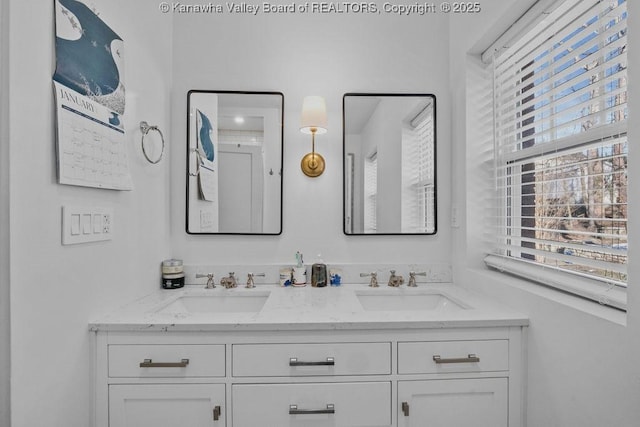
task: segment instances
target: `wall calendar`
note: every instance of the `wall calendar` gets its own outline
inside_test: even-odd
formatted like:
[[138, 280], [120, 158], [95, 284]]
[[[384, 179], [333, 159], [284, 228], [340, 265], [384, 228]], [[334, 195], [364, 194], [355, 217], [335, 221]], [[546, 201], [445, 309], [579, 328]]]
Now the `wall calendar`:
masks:
[[56, 68], [53, 80], [56, 105], [58, 182], [64, 184], [123, 190], [131, 190], [133, 186], [129, 168], [123, 118], [125, 107], [124, 62], [124, 42], [99, 16], [97, 12], [87, 7], [84, 3], [74, 0], [55, 0], [56, 18]]

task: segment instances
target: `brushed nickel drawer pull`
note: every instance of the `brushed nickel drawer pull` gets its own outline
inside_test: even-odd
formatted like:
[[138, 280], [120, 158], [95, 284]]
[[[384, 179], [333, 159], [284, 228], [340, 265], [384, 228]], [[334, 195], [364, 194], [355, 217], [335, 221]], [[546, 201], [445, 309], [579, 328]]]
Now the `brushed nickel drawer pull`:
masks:
[[289, 366], [334, 366], [335, 364], [335, 359], [332, 357], [327, 357], [325, 361], [309, 362], [302, 361], [298, 361], [298, 359], [294, 357], [292, 357], [289, 361]]
[[474, 354], [470, 354], [465, 358], [448, 358], [444, 359], [439, 355], [433, 355], [433, 359], [436, 364], [442, 364], [465, 363], [475, 363], [480, 362], [480, 358]]
[[189, 363], [189, 359], [181, 359], [181, 361], [172, 363], [170, 362], [153, 362], [152, 359], [144, 359], [144, 361], [139, 364], [139, 367], [144, 368], [186, 368]]
[[327, 404], [325, 409], [318, 409], [314, 410], [308, 409], [298, 409], [297, 405], [289, 405], [289, 415], [314, 414], [335, 414], [335, 408], [334, 404]]

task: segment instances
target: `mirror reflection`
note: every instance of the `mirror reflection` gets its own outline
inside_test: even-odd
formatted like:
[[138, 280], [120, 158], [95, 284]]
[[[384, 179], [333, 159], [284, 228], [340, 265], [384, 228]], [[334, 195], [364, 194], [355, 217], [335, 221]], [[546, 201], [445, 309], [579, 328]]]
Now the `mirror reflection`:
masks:
[[282, 230], [282, 152], [283, 94], [274, 92], [192, 91], [188, 95], [188, 158], [187, 215], [186, 231], [191, 234], [280, 234]]
[[435, 161], [436, 145], [436, 97], [430, 94], [372, 94], [350, 93], [343, 96], [344, 190], [344, 232], [348, 235], [371, 234], [436, 234], [436, 165]]

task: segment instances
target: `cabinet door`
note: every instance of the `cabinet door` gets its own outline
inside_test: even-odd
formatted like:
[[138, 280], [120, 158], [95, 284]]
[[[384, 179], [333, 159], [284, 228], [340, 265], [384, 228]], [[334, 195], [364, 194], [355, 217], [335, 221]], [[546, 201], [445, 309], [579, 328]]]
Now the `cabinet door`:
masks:
[[173, 427], [177, 426], [200, 427], [225, 427], [225, 384], [161, 384], [155, 385], [147, 384], [145, 385], [110, 385], [109, 390], [109, 427]]
[[486, 379], [403, 381], [398, 382], [398, 427], [470, 427], [508, 427], [508, 394], [506, 378], [490, 378]]

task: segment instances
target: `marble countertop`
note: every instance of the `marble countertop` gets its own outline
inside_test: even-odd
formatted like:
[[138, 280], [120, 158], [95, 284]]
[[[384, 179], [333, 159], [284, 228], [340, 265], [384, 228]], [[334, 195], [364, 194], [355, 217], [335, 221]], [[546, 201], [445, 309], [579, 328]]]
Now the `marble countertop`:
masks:
[[[252, 289], [246, 289], [243, 285], [233, 289], [225, 289], [218, 285], [215, 289], [205, 289], [201, 286], [190, 285], [178, 290], [160, 290], [92, 321], [89, 325], [91, 331], [222, 331], [245, 330], [249, 331], [274, 330], [318, 330], [442, 328], [518, 326], [528, 325], [528, 317], [485, 297], [452, 284], [420, 284], [417, 288], [381, 286], [373, 289], [364, 284], [348, 284], [337, 287], [314, 288], [310, 286], [297, 288], [272, 285], [259, 285]], [[230, 311], [234, 301], [238, 301], [241, 297], [248, 297], [252, 300], [267, 300], [259, 311]], [[381, 297], [372, 299], [382, 301], [383, 307], [366, 310], [357, 295], [371, 295]], [[189, 300], [205, 307], [211, 301], [213, 307], [226, 297], [223, 309], [195, 307], [188, 309], [181, 301]], [[432, 295], [433, 308], [427, 310], [415, 303], [426, 295]]]

